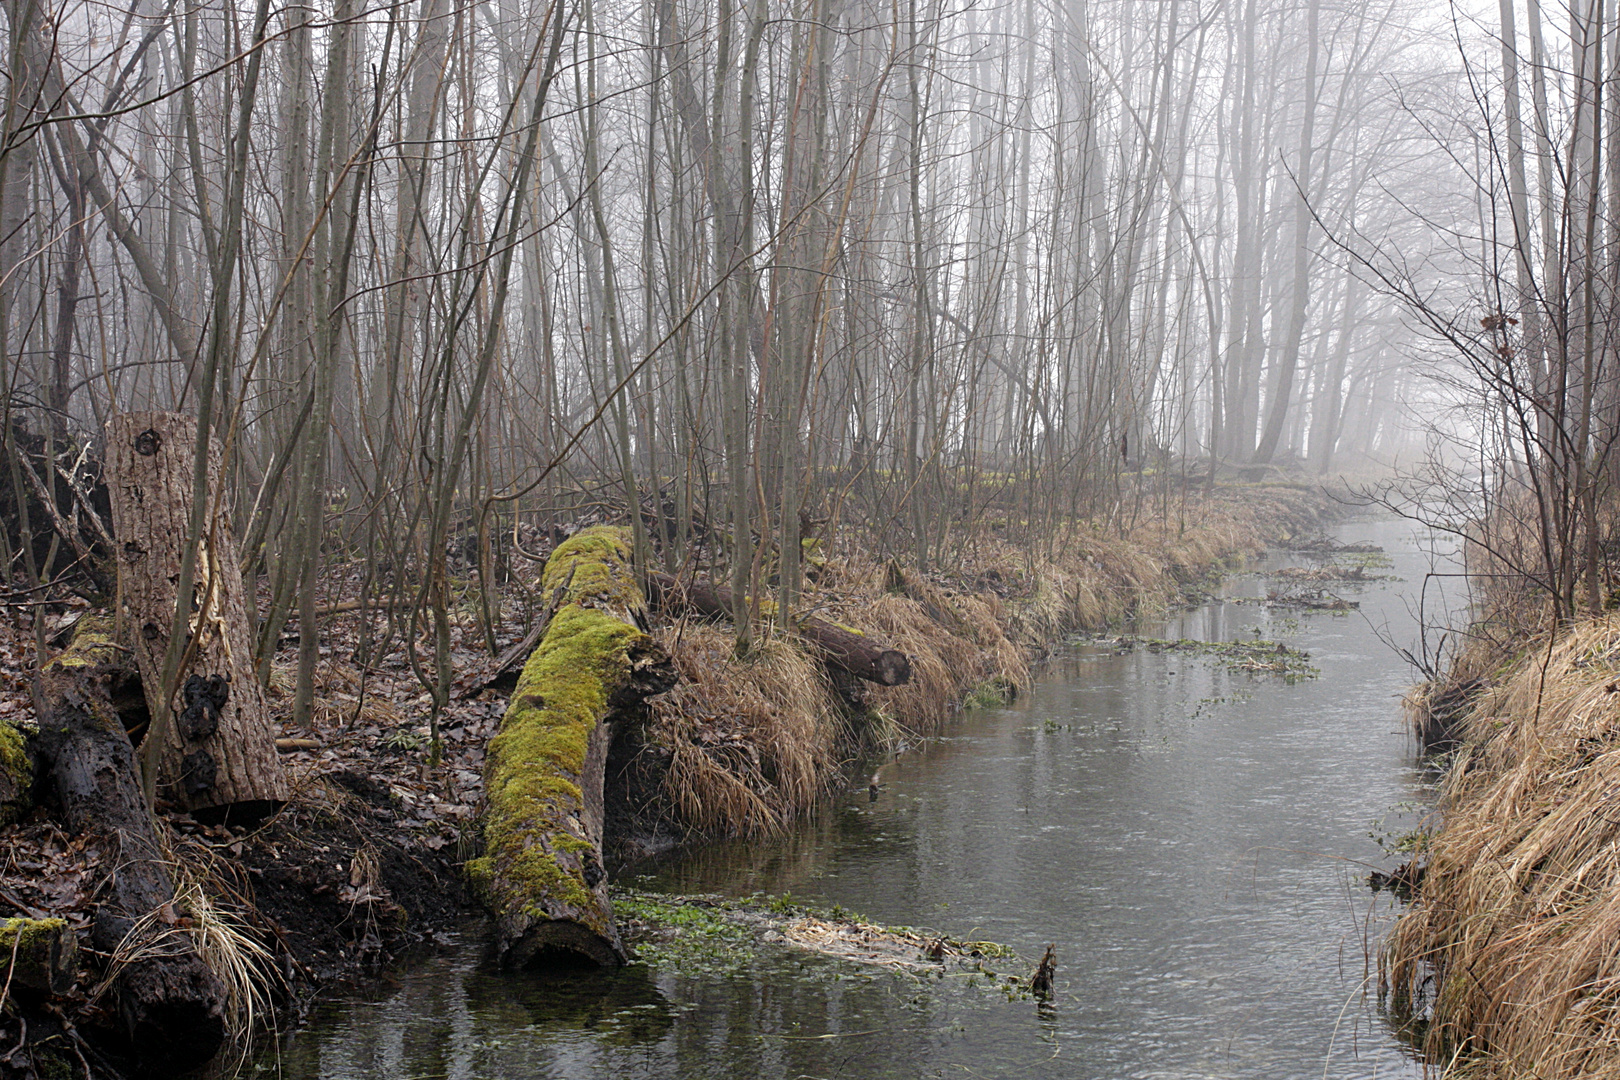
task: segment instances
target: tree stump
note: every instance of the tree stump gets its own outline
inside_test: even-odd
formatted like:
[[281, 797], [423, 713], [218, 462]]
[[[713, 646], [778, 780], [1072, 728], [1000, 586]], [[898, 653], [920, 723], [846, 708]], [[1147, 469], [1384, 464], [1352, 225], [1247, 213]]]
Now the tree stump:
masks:
[[158, 776], [161, 797], [205, 820], [264, 817], [287, 799], [288, 784], [274, 747], [275, 732], [252, 667], [241, 574], [223, 486], [217, 444], [210, 447], [207, 512], [190, 595], [184, 599], [191, 611], [188, 633], [189, 662], [182, 665], [172, 696], [165, 701], [161, 678], [174, 618], [179, 570], [190, 527], [194, 449], [198, 438], [195, 419], [177, 414], [151, 412], [118, 414], [107, 423], [107, 451], [124, 634], [133, 648], [153, 721], [150, 731], [163, 739]]
[[542, 592], [563, 590], [559, 607], [524, 668], [499, 731], [489, 744], [486, 762], [485, 854], [468, 863], [468, 871], [496, 918], [502, 963], [519, 966], [549, 953], [578, 954], [606, 966], [625, 962], [628, 956], [613, 919], [602, 862], [603, 774], [615, 724], [647, 697], [669, 690], [677, 680], [671, 660], [643, 629], [643, 599], [631, 568], [629, 538], [625, 530], [602, 527], [585, 530], [556, 548], [542, 574]]
[[68, 827], [77, 832], [98, 832], [107, 838], [113, 857], [94, 917], [92, 936], [96, 949], [110, 956], [118, 1008], [133, 1047], [153, 1072], [180, 1072], [200, 1065], [215, 1056], [225, 1037], [224, 990], [193, 946], [189, 934], [176, 928], [175, 896], [165, 857], [139, 787], [134, 752], [108, 691], [127, 677], [127, 658], [111, 638], [108, 620], [81, 619], [72, 647], [46, 665], [33, 684], [42, 759], [59, 795]]

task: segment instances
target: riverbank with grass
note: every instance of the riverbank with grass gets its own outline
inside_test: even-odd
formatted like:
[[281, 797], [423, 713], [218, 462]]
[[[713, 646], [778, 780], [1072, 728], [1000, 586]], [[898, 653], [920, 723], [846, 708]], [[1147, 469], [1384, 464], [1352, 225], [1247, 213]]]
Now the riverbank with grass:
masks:
[[804, 608], [907, 655], [911, 677], [905, 685], [883, 686], [844, 678], [789, 635], [771, 635], [748, 656], [738, 657], [729, 625], [676, 619], [652, 631], [675, 660], [681, 680], [673, 690], [651, 701], [648, 725], [620, 747], [620, 769], [609, 767], [610, 848], [619, 864], [673, 845], [688, 835], [762, 835], [807, 815], [830, 788], [847, 780], [845, 766], [852, 758], [937, 733], [965, 706], [999, 703], [1028, 689], [1031, 669], [1055, 642], [1120, 627], [1128, 618], [1157, 616], [1207, 595], [1212, 582], [1273, 545], [1312, 541], [1342, 507], [1319, 488], [1303, 486], [1226, 487], [1188, 504], [1176, 516], [1147, 518], [1129, 530], [1111, 533], [1087, 521], [1052, 535], [1039, 554], [1013, 545], [991, 530], [964, 547], [957, 562], [922, 573], [857, 549], [833, 553], [803, 596]]
[[1451, 1077], [1558, 1080], [1620, 1073], [1620, 807], [1620, 614], [1607, 613], [1549, 633], [1523, 634], [1514, 645], [1504, 636], [1464, 651], [1444, 684], [1424, 688], [1412, 702], [1418, 728], [1450, 751], [1436, 761], [1445, 773], [1434, 829], [1416, 836], [1410, 869], [1411, 901], [1383, 949], [1381, 976], [1393, 1012], [1409, 1024], [1428, 1059]]

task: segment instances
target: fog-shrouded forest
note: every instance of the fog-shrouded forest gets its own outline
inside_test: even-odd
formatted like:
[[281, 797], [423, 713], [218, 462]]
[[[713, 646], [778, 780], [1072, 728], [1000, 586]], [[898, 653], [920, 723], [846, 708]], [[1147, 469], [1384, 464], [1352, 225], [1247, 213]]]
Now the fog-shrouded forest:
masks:
[[[705, 1068], [846, 1073], [880, 1057], [937, 1070], [1020, 1076], [1007, 1049], [1041, 1055], [1034, 1072], [1149, 1070], [1252, 1075], [1297, 1075], [1377, 1025], [1437, 1068], [1556, 1077], [1615, 1073], [1615, 950], [1620, 716], [1620, 9], [1597, 0], [727, 0], [0, 0], [0, 1017], [0, 1075], [117, 1077], [247, 1066], [254, 1028], [309, 1019], [300, 996], [477, 927], [483, 964], [648, 963], [604, 998], [490, 990], [527, 1038], [572, 1009], [608, 1075], [674, 1075], [617, 1045], [657, 1017]], [[791, 942], [760, 914], [819, 920], [787, 891], [826, 885], [825, 930], [898, 947], [882, 1007], [868, 1014], [844, 981], [665, 950], [683, 926], [745, 925], [738, 954]], [[679, 888], [681, 848], [760, 845], [676, 916], [625, 884], [660, 859]], [[915, 748], [981, 708], [977, 733], [929, 790]], [[838, 877], [867, 877], [896, 927], [846, 918]], [[1057, 1051], [1092, 1039], [1098, 1000], [1123, 1025], [1094, 1068]], [[1308, 557], [1224, 591], [1220, 578], [1267, 547]], [[1408, 901], [1392, 934], [1350, 898], [1364, 882]], [[496, 1075], [460, 1052], [374, 1074]], [[1467, 578], [1466, 625], [1435, 619], [1436, 578]], [[1427, 681], [1405, 701], [1425, 766], [1389, 722], [1412, 663]], [[1351, 536], [1346, 505], [1414, 518]], [[1364, 833], [1365, 792], [1403, 800]], [[1264, 1066], [1239, 1030], [1297, 1057]], [[438, 1025], [409, 1036], [437, 1055], [453, 1042]], [[1277, 697], [1321, 675], [1321, 696]]]
[[[1062, 3], [819, 0], [394, 2], [315, 5], [4, 0], [5, 95], [0, 157], [0, 330], [8, 443], [46, 441], [56, 467], [9, 453], [11, 498], [80, 481], [73, 465], [109, 415], [134, 408], [188, 411], [220, 440], [247, 566], [268, 588], [252, 616], [262, 643], [315, 612], [323, 566], [362, 553], [369, 588], [442, 613], [451, 549], [491, 573], [491, 553], [530, 511], [636, 506], [637, 546], [676, 567], [697, 550], [744, 593], [762, 577], [760, 550], [780, 551], [780, 600], [792, 608], [809, 542], [858, 521], [880, 547], [927, 567], [991, 513], [1030, 532], [1060, 515], [1116, 520], [1145, 498], [1230, 476], [1367, 474], [1428, 464], [1536, 518], [1559, 544], [1527, 544], [1525, 558], [1566, 607], [1594, 573], [1618, 402], [1608, 310], [1620, 288], [1620, 45], [1616, 16], [1595, 0], [1544, 11], [1537, 0], [1453, 8], [1404, 0], [1066, 0]], [[22, 544], [3, 553], [17, 589], [51, 578], [74, 553]]]

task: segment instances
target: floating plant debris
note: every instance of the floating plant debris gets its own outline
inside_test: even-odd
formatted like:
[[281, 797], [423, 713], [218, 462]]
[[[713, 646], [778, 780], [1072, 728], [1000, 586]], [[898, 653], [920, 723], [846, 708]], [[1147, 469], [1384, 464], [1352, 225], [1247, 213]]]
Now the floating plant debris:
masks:
[[1115, 644], [1124, 651], [1142, 647], [1151, 652], [1173, 652], [1188, 653], [1220, 661], [1229, 671], [1257, 675], [1276, 675], [1291, 684], [1302, 679], [1314, 678], [1319, 674], [1318, 669], [1309, 663], [1309, 654], [1279, 642], [1257, 638], [1225, 642], [1214, 642], [1186, 639], [1173, 640], [1121, 637]]

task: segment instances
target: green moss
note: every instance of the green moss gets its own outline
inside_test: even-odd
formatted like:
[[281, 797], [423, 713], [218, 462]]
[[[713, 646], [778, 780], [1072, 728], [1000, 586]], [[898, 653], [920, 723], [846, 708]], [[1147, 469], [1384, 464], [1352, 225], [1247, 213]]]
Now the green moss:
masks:
[[50, 939], [62, 934], [67, 928], [66, 920], [62, 918], [31, 919], [23, 918], [8, 918], [0, 922], [0, 951], [9, 956], [14, 950], [18, 953], [32, 955], [34, 950], [40, 947], [41, 939]]
[[38, 990], [61, 990], [66, 988], [56, 985], [63, 976], [63, 969], [72, 970], [76, 943], [73, 931], [65, 919], [53, 917], [40, 919], [10, 918], [0, 921], [0, 984], [11, 982]]
[[582, 875], [587, 858], [594, 858], [593, 845], [577, 836], [584, 800], [579, 784], [594, 727], [609, 710], [609, 693], [628, 673], [630, 649], [645, 636], [640, 630], [594, 608], [568, 604], [556, 614], [539, 646], [525, 665], [498, 734], [490, 742], [486, 767], [488, 805], [484, 825], [486, 855], [467, 864], [469, 874], [498, 910], [551, 919], [568, 907], [572, 917], [594, 905]]
[[1014, 698], [1014, 688], [1005, 679], [997, 676], [978, 684], [967, 696], [961, 705], [964, 710], [993, 708], [1003, 706]]
[[74, 669], [121, 662], [125, 654], [116, 643], [113, 619], [107, 616], [85, 614], [76, 624], [72, 642], [68, 649], [54, 658], [46, 665], [46, 669]]
[[638, 609], [643, 606], [643, 598], [633, 572], [630, 537], [627, 529], [605, 526], [595, 526], [581, 531], [558, 546], [548, 560], [541, 579], [542, 591], [548, 598], [558, 588], [567, 586], [560, 605], [573, 604], [623, 611]]
[[804, 538], [800, 540], [802, 565], [810, 569], [824, 569], [828, 564], [828, 559], [825, 553], [823, 541], [819, 538]]
[[26, 808], [26, 800], [33, 783], [32, 764], [28, 755], [23, 734], [8, 721], [0, 720], [0, 775], [5, 779], [0, 785], [0, 792], [10, 791], [14, 793], [10, 802], [0, 801], [0, 825], [9, 824]]

